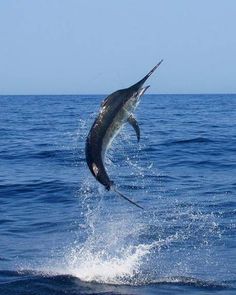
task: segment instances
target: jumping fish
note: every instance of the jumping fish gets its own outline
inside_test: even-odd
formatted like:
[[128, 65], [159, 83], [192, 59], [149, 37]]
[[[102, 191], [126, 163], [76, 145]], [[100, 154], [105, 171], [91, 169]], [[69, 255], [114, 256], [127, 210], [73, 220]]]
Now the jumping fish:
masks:
[[127, 122], [133, 127], [136, 133], [138, 141], [140, 140], [140, 128], [133, 114], [140, 101], [140, 98], [150, 86], [143, 86], [144, 83], [163, 61], [162, 59], [147, 75], [138, 82], [131, 86], [114, 92], [105, 98], [101, 105], [100, 111], [91, 128], [86, 140], [86, 146], [85, 151], [87, 164], [92, 174], [108, 191], [111, 190], [117, 193], [118, 195], [127, 200], [136, 206], [143, 209], [140, 205], [131, 200], [118, 191], [113, 181], [109, 177], [104, 165], [104, 158], [107, 150], [123, 125]]

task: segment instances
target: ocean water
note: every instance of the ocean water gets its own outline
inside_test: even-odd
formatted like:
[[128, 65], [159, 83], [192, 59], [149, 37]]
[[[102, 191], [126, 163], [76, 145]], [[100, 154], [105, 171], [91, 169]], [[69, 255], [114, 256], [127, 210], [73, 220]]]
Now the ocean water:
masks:
[[109, 175], [123, 193], [145, 208], [140, 210], [111, 192], [107, 192], [95, 180], [86, 166], [84, 150], [86, 137], [104, 97], [100, 95], [80, 95], [76, 96], [0, 96], [0, 295], [59, 294], [227, 294], [236, 294], [236, 103], [236, 95], [144, 95], [136, 113], [141, 131], [141, 140], [138, 144], [134, 130], [128, 125], [124, 127], [107, 154], [106, 165]]

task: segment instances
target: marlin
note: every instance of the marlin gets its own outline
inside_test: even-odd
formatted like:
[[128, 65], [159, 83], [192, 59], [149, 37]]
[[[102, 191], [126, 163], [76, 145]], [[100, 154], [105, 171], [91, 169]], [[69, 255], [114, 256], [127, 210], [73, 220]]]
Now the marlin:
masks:
[[107, 151], [113, 140], [118, 134], [124, 124], [128, 122], [135, 130], [138, 142], [140, 139], [140, 128], [133, 114], [134, 111], [138, 105], [141, 97], [150, 86], [143, 86], [146, 81], [159, 66], [163, 60], [161, 60], [152, 70], [139, 81], [130, 87], [116, 91], [105, 98], [101, 105], [99, 113], [92, 126], [86, 140], [86, 146], [85, 151], [87, 164], [91, 172], [98, 182], [100, 182], [108, 191], [111, 190], [117, 193], [121, 197], [138, 207], [142, 209], [144, 208], [142, 207], [118, 191], [114, 183], [109, 177], [104, 165], [104, 159]]

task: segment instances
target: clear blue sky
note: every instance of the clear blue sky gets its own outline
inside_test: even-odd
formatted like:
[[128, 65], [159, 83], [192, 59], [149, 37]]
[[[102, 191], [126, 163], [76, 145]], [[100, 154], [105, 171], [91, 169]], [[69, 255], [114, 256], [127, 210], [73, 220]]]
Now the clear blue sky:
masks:
[[139, 79], [163, 57], [164, 62], [150, 80], [151, 87], [148, 93], [236, 93], [236, 0], [148, 0], [144, 1], [134, 0], [29, 0], [0, 0], [0, 94], [72, 94], [95, 93], [109, 93], [117, 89], [126, 87], [135, 82]]

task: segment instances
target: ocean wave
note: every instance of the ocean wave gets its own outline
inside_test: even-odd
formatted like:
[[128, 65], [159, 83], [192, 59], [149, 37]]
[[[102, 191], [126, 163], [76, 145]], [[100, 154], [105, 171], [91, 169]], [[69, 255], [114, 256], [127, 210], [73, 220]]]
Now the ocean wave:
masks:
[[168, 284], [172, 285], [172, 284], [176, 285], [187, 286], [192, 286], [197, 288], [212, 289], [222, 290], [230, 288], [229, 282], [218, 282], [209, 280], [209, 281], [203, 279], [199, 279], [192, 277], [187, 277], [181, 276], [177, 277], [173, 276], [174, 277], [166, 277], [151, 281], [149, 284]]
[[20, 147], [16, 147], [9, 150], [4, 150], [0, 151], [1, 159], [8, 160], [15, 160], [18, 162], [28, 159], [32, 160], [33, 161], [36, 159], [46, 160], [50, 159], [50, 161], [54, 160], [59, 162], [63, 164], [63, 165], [76, 163], [81, 162], [85, 160], [84, 155], [81, 156], [81, 155], [77, 150], [73, 149], [48, 149], [37, 151], [39, 150], [29, 149], [31, 150], [22, 148], [24, 147], [18, 148]]
[[55, 193], [67, 191], [77, 187], [77, 183], [70, 183], [57, 180], [53, 180], [51, 181], [34, 181], [26, 183], [16, 183], [2, 184], [0, 185], [1, 199], [5, 198], [9, 198], [9, 194], [11, 196], [15, 195], [16, 196], [21, 196], [23, 192], [24, 193], [28, 193], [37, 192], [37, 195], [39, 195], [43, 192], [47, 193], [45, 194], [51, 193]]
[[[86, 282], [74, 276], [66, 274], [62, 275], [58, 274], [30, 271], [0, 271], [0, 293], [6, 295], [11, 295], [15, 294], [19, 295], [34, 294], [36, 295], [41, 294], [55, 295], [64, 294], [70, 295], [79, 294], [118, 294], [144, 294], [149, 290], [155, 293], [162, 294], [170, 294], [172, 288], [180, 286], [182, 287], [181, 292], [193, 290], [205, 290], [222, 292], [230, 290], [233, 292], [235, 289], [231, 284], [235, 282], [229, 281], [219, 282], [215, 281], [200, 279], [189, 277], [166, 277], [150, 280], [143, 280], [133, 282], [128, 280], [123, 284], [115, 284], [97, 283], [96, 281]], [[138, 285], [140, 289], [136, 289]]]
[[206, 137], [196, 137], [194, 138], [187, 139], [175, 140], [167, 141], [162, 144], [163, 145], [169, 146], [174, 145], [179, 145], [196, 144], [208, 143], [212, 143], [215, 142], [211, 139]]
[[74, 156], [74, 151], [70, 149], [54, 149], [50, 150], [45, 150], [38, 152], [34, 153], [33, 155], [34, 157], [43, 158], [50, 158], [52, 157], [57, 158], [61, 158], [66, 159], [70, 158]]

